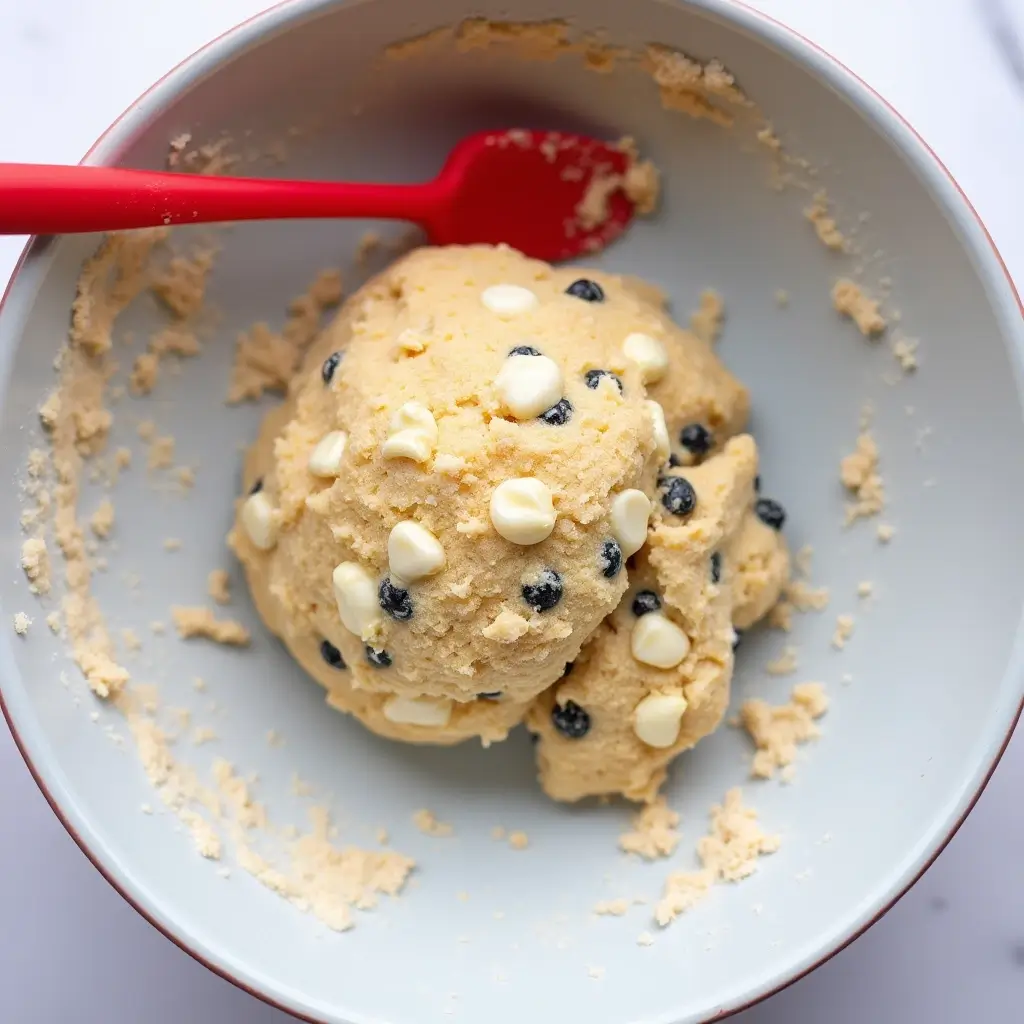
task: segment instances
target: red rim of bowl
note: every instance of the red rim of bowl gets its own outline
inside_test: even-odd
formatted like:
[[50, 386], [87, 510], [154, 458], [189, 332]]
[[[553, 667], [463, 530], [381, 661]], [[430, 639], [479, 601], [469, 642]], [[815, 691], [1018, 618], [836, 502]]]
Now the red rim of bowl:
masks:
[[[308, 1024], [324, 1024], [323, 1019], [311, 1017], [288, 1007], [231, 974], [228, 970], [208, 960], [162, 923], [124, 889], [117, 878], [98, 859], [65, 815], [34, 765], [20, 736], [0, 690], [0, 709], [21, 755], [33, 779], [52, 810], [81, 851], [111, 886], [132, 908], [176, 946], [206, 968], [251, 996]], [[705, 1018], [705, 1024], [726, 1019], [774, 996], [822, 966], [864, 934], [893, 908], [932, 866], [959, 830], [977, 803], [1004, 755], [1024, 708], [1022, 699], [1002, 742], [981, 782], [962, 813], [919, 870], [869, 919], [833, 948], [806, 967], [743, 1004]], [[762, 13], [741, 0], [723, 0], [755, 19], [772, 25], [822, 57], [856, 82], [889, 111], [913, 136], [947, 178], [983, 233], [1024, 318], [1024, 302], [992, 237], [973, 204], [940, 157], [902, 114], [867, 82], [818, 44], [777, 19]], [[85, 163], [136, 107], [182, 69], [242, 30], [293, 4], [297, 0], [281, 0], [215, 37], [171, 68], [133, 102], [100, 136], [80, 162]], [[34, 236], [28, 240], [17, 261], [0, 302], [2, 308], [35, 240]]]

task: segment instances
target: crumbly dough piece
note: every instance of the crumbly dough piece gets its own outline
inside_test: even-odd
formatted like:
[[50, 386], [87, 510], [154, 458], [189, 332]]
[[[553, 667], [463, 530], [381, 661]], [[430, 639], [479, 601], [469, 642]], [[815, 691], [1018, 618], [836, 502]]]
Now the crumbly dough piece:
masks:
[[814, 721], [827, 712], [829, 700], [821, 683], [809, 682], [793, 686], [790, 702], [775, 707], [758, 698], [744, 701], [740, 711], [740, 722], [751, 738], [756, 748], [751, 765], [751, 777], [768, 779], [774, 776], [776, 769], [789, 767], [795, 761], [797, 745], [819, 738], [820, 732]]

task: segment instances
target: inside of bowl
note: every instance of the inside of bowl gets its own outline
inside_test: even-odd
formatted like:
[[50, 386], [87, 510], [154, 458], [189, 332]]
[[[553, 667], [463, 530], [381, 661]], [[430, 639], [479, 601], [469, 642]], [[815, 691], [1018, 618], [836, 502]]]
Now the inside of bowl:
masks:
[[[750, 740], [726, 726], [675, 765], [666, 795], [682, 816], [683, 842], [672, 860], [646, 864], [624, 858], [615, 845], [632, 812], [623, 805], [558, 807], [537, 790], [528, 737], [520, 731], [498, 747], [418, 748], [384, 742], [326, 707], [319, 689], [261, 627], [225, 543], [243, 452], [268, 404], [224, 405], [235, 334], [258, 319], [280, 324], [288, 301], [324, 266], [342, 266], [348, 292], [383, 263], [384, 252], [360, 266], [352, 257], [368, 227], [396, 238], [401, 228], [354, 223], [259, 224], [224, 229], [208, 295], [218, 320], [204, 351], [145, 398], [118, 401], [111, 443], [135, 449], [135, 464], [115, 486], [116, 531], [94, 589], [112, 624], [144, 637], [132, 669], [219, 739], [176, 752], [205, 771], [216, 756], [258, 776], [253, 788], [278, 823], [304, 826], [310, 804], [329, 805], [342, 843], [373, 844], [378, 827], [419, 864], [411, 886], [339, 935], [249, 878], [200, 858], [173, 814], [140, 812], [155, 800], [118, 713], [93, 699], [17, 573], [22, 495], [12, 486], [0, 501], [7, 572], [0, 582], [2, 609], [38, 620], [24, 638], [8, 632], [0, 643], [4, 697], [23, 743], [72, 824], [147, 911], [215, 964], [291, 1008], [328, 1020], [442, 1021], [451, 1013], [492, 1024], [569, 1015], [600, 1024], [634, 1020], [696, 1020], [737, 1004], [794, 972], [868, 916], [915, 869], [976, 783], [1002, 737], [1020, 694], [1010, 666], [1024, 587], [1017, 521], [1024, 494], [1018, 371], [964, 226], [952, 224], [921, 175], [855, 107], [788, 56], [705, 11], [656, 1], [563, 3], [574, 24], [633, 47], [655, 41], [725, 63], [827, 190], [860, 255], [828, 252], [804, 217], [808, 191], [771, 188], [771, 154], [717, 126], [661, 109], [655, 84], [643, 73], [594, 75], [575, 57], [529, 63], [507, 53], [430, 51], [402, 63], [380, 59], [385, 45], [466, 15], [459, 0], [435, 0], [413, 25], [402, 0], [371, 0], [280, 20], [282, 28], [191, 83], [119, 155], [125, 166], [162, 166], [172, 136], [229, 137], [288, 158], [284, 171], [268, 160], [255, 173], [406, 181], [431, 176], [454, 141], [472, 130], [514, 124], [632, 135], [663, 172], [663, 206], [598, 261], [662, 285], [683, 320], [710, 286], [725, 298], [721, 358], [750, 388], [765, 491], [786, 505], [791, 546], [814, 545], [813, 580], [832, 590], [826, 612], [797, 616], [792, 635], [763, 631], [744, 640], [733, 701], [756, 695], [780, 703], [796, 681], [824, 682], [832, 701], [820, 741], [802, 752], [794, 785], [748, 781]], [[68, 238], [37, 245], [0, 317], [4, 379], [1, 461], [8, 480], [22, 479], [28, 450], [40, 443], [36, 407], [54, 383], [53, 358], [65, 334], [78, 268], [98, 239]], [[668, 872], [689, 868], [710, 807], [736, 784], [783, 847], [741, 885], [721, 887], [663, 932], [650, 916]], [[234, 614], [255, 632], [245, 652], [153, 634], [172, 604], [202, 604], [209, 570], [221, 566], [231, 572]], [[893, 282], [886, 308], [919, 343], [920, 370], [903, 376], [886, 342], [868, 343], [831, 308], [834, 279], [858, 274], [875, 289]], [[865, 403], [872, 403], [888, 503], [882, 517], [844, 529], [839, 459], [853, 449]], [[179, 494], [148, 472], [137, 426], [145, 419], [176, 439], [176, 461], [196, 468], [196, 488]], [[454, 837], [428, 838], [410, 820], [424, 806], [454, 825]], [[158, 324], [158, 310], [140, 301], [123, 324], [140, 339]], [[790, 644], [798, 648], [797, 674], [773, 678], [764, 665]], [[855, 633], [842, 652], [830, 645], [838, 613], [856, 616]], [[621, 897], [632, 902], [625, 917], [594, 917], [595, 903]], [[496, 825], [529, 833], [525, 851], [490, 837]], [[516, 19], [544, 17], [546, 2], [516, 0]], [[81, 505], [87, 513], [106, 491], [89, 487]], [[878, 521], [896, 528], [891, 544], [879, 543]], [[506, 5], [484, 1], [476, 10], [496, 17]], [[121, 379], [135, 353], [124, 348]]]

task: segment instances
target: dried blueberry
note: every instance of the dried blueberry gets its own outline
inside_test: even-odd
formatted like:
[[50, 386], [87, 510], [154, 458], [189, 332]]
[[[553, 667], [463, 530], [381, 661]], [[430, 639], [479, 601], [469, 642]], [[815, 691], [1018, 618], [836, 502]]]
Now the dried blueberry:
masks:
[[786, 518], [786, 512], [782, 505], [774, 500], [760, 497], [755, 504], [755, 513], [764, 524], [775, 530], [781, 530]]
[[566, 290], [567, 294], [588, 302], [603, 302], [606, 294], [597, 282], [587, 279], [578, 279], [571, 284]]
[[541, 352], [537, 349], [531, 346], [525, 345], [520, 345], [510, 350], [509, 357], [521, 355], [524, 356], [540, 356]]
[[386, 668], [391, 666], [393, 662], [392, 656], [385, 650], [377, 650], [368, 644], [365, 647], [365, 652], [366, 660], [373, 666], [377, 668]]
[[320, 652], [323, 659], [330, 667], [340, 670], [346, 669], [346, 665], [339, 650], [327, 640], [325, 639], [321, 641]]
[[590, 729], [591, 723], [590, 717], [587, 711], [571, 700], [567, 700], [564, 705], [555, 704], [552, 710], [552, 721], [555, 728], [566, 738], [577, 739], [584, 737]]
[[259, 493], [263, 489], [264, 483], [263, 479], [261, 476], [253, 483], [248, 493], [252, 495]]
[[502, 691], [490, 691], [488, 692], [482, 692], [476, 694], [477, 699], [486, 700], [499, 700], [502, 696]]
[[670, 453], [668, 461], [669, 466], [673, 468], [677, 468], [682, 465], [682, 461], [679, 456], [675, 453]]
[[652, 591], [648, 590], [638, 591], [634, 598], [631, 607], [633, 614], [638, 617], [660, 610], [661, 606], [660, 598]]
[[663, 493], [661, 499], [663, 506], [671, 513], [678, 516], [687, 516], [693, 512], [697, 502], [696, 493], [691, 483], [685, 477], [668, 477], [663, 485]]
[[561, 398], [558, 403], [540, 415], [541, 420], [550, 425], [565, 425], [571, 418], [573, 412], [573, 408], [570, 402], [565, 398]]
[[566, 662], [562, 675], [562, 678], [564, 678], [571, 674], [574, 668], [574, 662]]
[[413, 614], [413, 606], [408, 590], [399, 588], [394, 585], [389, 577], [385, 576], [380, 583], [378, 591], [379, 603], [382, 609], [395, 619], [401, 621], [409, 620]]
[[326, 358], [321, 368], [321, 374], [324, 384], [330, 384], [336, 370], [342, 359], [343, 355], [342, 351], [335, 351]]
[[602, 378], [605, 377], [611, 377], [618, 387], [620, 394], [624, 393], [624, 387], [622, 381], [618, 376], [603, 369], [590, 369], [585, 374], [585, 382], [587, 387], [593, 390], [597, 389]]
[[543, 612], [549, 610], [559, 603], [563, 595], [563, 583], [561, 575], [553, 569], [545, 568], [539, 574], [535, 583], [524, 584], [522, 588], [522, 596], [526, 603], [537, 612]]
[[600, 563], [602, 575], [610, 579], [615, 577], [620, 571], [623, 559], [620, 545], [613, 539], [609, 539], [603, 542], [600, 554]]
[[701, 456], [706, 455], [713, 445], [713, 437], [709, 430], [700, 423], [691, 423], [682, 428], [680, 434], [680, 444], [694, 456]]
[[721, 577], [722, 563], [721, 554], [718, 552], [713, 552], [710, 558], [710, 562], [711, 578], [712, 582], [716, 584], [720, 582]]
[[760, 473], [754, 477], [753, 485], [755, 492], [759, 493], [761, 489], [761, 478]]

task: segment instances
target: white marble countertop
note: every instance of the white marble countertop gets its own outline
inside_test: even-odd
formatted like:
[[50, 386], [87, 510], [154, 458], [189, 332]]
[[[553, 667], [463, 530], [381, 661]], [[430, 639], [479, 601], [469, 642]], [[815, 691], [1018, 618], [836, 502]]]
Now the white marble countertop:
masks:
[[[6, 730], [0, 727], [0, 872], [5, 895], [0, 932], [0, 1020], [38, 1024], [62, 1021], [164, 1024], [283, 1024], [291, 1018], [252, 999], [202, 968], [143, 921], [99, 876], [73, 844], [34, 786]], [[1024, 831], [1017, 786], [1024, 778], [1024, 736], [1018, 735], [973, 814], [927, 876], [869, 933], [814, 974], [736, 1020], [746, 1024], [853, 1024], [924, 1020], [936, 1023], [1019, 1018], [1024, 986]], [[1024, 81], [1015, 80], [987, 26], [985, 0], [750, 0], [757, 7], [812, 37], [891, 100], [931, 143], [975, 204], [1018, 282], [1024, 284]], [[88, 5], [62, 0], [0, 1], [0, 160], [75, 162], [118, 114], [161, 73], [213, 36], [265, 6], [262, 0], [96, 0]], [[0, 239], [0, 279], [6, 279], [20, 250], [21, 240]], [[1000, 0], [1005, 14], [1024, 33], [1024, 0]]]

